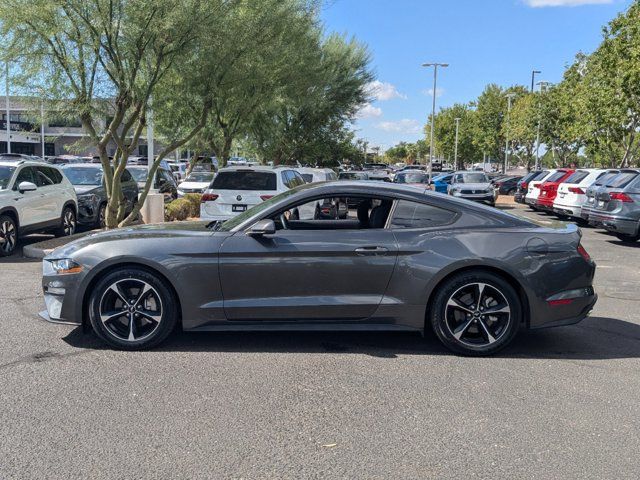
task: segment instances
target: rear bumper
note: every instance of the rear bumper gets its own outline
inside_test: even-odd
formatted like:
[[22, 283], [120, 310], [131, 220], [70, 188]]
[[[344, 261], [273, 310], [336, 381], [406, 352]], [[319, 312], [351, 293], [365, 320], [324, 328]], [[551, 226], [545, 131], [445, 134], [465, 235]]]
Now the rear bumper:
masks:
[[[592, 286], [560, 292], [546, 299], [544, 303], [539, 305], [535, 315], [531, 320], [529, 327], [532, 329], [568, 325], [577, 323], [586, 317], [593, 308], [598, 298]], [[592, 269], [595, 271], [595, 264]]]
[[536, 201], [536, 207], [542, 210], [551, 211], [553, 210], [554, 203], [554, 199], [542, 199], [538, 198]]
[[572, 217], [581, 218], [581, 207], [576, 205], [565, 205], [554, 202], [553, 207], [553, 212], [562, 215], [566, 215]]
[[638, 234], [639, 224], [638, 220], [613, 215], [597, 214], [592, 214], [594, 221], [598, 221], [606, 230], [627, 235], [634, 236]]

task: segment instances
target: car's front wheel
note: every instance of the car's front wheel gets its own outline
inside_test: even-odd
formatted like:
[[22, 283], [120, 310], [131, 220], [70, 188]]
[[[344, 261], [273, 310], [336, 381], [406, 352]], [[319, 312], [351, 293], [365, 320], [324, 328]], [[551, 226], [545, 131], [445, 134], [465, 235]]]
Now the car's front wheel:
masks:
[[73, 208], [67, 205], [63, 210], [60, 222], [61, 222], [59, 227], [56, 233], [56, 235], [61, 237], [73, 235], [75, 233], [77, 222], [76, 214]]
[[431, 327], [441, 342], [452, 351], [465, 355], [480, 356], [493, 354], [508, 345], [516, 335], [521, 322], [521, 303], [515, 290], [501, 277], [489, 272], [479, 271], [468, 271], [455, 275], [447, 280], [439, 288], [435, 295], [430, 314]]
[[109, 345], [122, 350], [140, 350], [154, 347], [166, 339], [176, 325], [178, 313], [177, 304], [173, 293], [157, 275], [141, 268], [124, 268], [110, 272], [98, 281], [90, 296], [89, 308], [90, 322], [97, 335]]
[[0, 215], [0, 256], [10, 256], [14, 251], [16, 247], [18, 238], [17, 229], [15, 222], [9, 215]]

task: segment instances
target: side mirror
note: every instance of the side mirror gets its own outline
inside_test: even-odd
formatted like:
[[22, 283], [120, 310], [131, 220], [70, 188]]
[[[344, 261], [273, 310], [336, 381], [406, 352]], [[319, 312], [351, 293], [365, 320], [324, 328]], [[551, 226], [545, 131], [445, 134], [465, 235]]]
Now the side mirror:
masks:
[[34, 184], [30, 182], [24, 181], [25, 182], [21, 182], [18, 186], [18, 190], [22, 193], [30, 191], [34, 191], [37, 190], [37, 186]]
[[258, 221], [249, 228], [247, 232], [247, 236], [258, 237], [266, 235], [271, 235], [276, 233], [276, 229], [274, 221], [270, 219], [266, 219]]

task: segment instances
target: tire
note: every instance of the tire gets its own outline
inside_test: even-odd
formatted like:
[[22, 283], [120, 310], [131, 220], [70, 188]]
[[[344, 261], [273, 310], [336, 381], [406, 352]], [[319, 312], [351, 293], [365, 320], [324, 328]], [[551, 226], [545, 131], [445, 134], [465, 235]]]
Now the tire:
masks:
[[76, 214], [73, 208], [67, 205], [63, 210], [60, 221], [61, 223], [59, 227], [56, 232], [56, 236], [60, 237], [69, 236], [74, 234], [77, 226], [77, 219]]
[[106, 224], [106, 213], [107, 205], [106, 203], [102, 203], [99, 207], [95, 225], [98, 228], [105, 228]]
[[514, 188], [512, 189], [511, 189], [507, 192], [507, 196], [508, 195], [514, 196], [516, 192], [516, 189]]
[[640, 235], [630, 235], [617, 233], [616, 236], [619, 240], [625, 243], [634, 243], [640, 240]]
[[[482, 271], [467, 271], [453, 276], [440, 285], [434, 297], [428, 320], [434, 332], [443, 345], [455, 353], [470, 356], [484, 356], [493, 354], [505, 347], [513, 340], [519, 329], [522, 319], [522, 306], [516, 291], [501, 277], [491, 273]], [[495, 311], [494, 316], [482, 312], [491, 310]], [[480, 293], [482, 302], [478, 302], [478, 293]]]
[[123, 350], [140, 350], [152, 348], [164, 341], [175, 328], [178, 316], [177, 302], [172, 291], [156, 274], [144, 269], [132, 267], [119, 269], [108, 273], [97, 282], [89, 299], [89, 318], [94, 331], [103, 341], [112, 347]]
[[6, 257], [12, 255], [17, 245], [18, 237], [18, 233], [17, 226], [13, 218], [7, 215], [0, 215], [0, 257]]

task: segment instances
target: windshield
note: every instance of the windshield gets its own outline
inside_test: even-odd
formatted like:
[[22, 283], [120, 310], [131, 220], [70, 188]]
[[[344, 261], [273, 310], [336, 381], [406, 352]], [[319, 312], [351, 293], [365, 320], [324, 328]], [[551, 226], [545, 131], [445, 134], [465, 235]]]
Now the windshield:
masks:
[[148, 177], [148, 169], [146, 168], [134, 168], [128, 167], [128, 169], [134, 178], [136, 182], [141, 183], [146, 182], [146, 181]]
[[568, 173], [565, 171], [558, 171], [545, 180], [547, 182], [556, 182], [563, 178]]
[[185, 182], [189, 182], [210, 183], [214, 176], [212, 173], [191, 173], [185, 180]]
[[606, 173], [597, 179], [594, 183], [595, 186], [601, 186], [606, 185], [608, 181], [609, 181], [619, 173], [620, 172], [608, 172], [610, 173]]
[[464, 173], [457, 176], [457, 183], [489, 183], [487, 176], [483, 173]]
[[625, 173], [620, 173], [607, 182], [606, 187], [619, 188], [624, 187], [632, 181], [638, 174], [637, 172], [623, 172]]
[[394, 180], [395, 183], [426, 183], [428, 179], [428, 176], [422, 173], [416, 172], [409, 173], [403, 173], [397, 174]]
[[63, 171], [71, 183], [76, 186], [89, 186], [100, 185], [102, 182], [102, 169], [99, 167], [65, 167]]
[[366, 174], [361, 172], [342, 172], [344, 173], [340, 173], [338, 179], [341, 180], [365, 180], [368, 178]]
[[210, 188], [216, 190], [230, 190], [253, 191], [272, 191], [277, 189], [277, 178], [275, 172], [255, 171], [233, 171], [219, 172], [211, 184]]
[[14, 170], [15, 172], [15, 167], [5, 166], [0, 166], [0, 190], [6, 189], [12, 177]]

